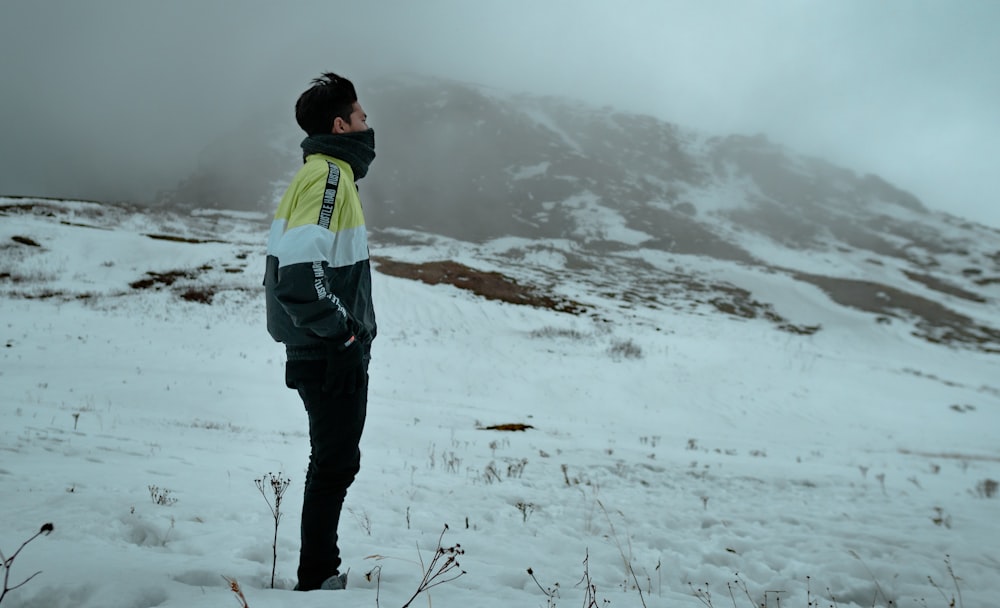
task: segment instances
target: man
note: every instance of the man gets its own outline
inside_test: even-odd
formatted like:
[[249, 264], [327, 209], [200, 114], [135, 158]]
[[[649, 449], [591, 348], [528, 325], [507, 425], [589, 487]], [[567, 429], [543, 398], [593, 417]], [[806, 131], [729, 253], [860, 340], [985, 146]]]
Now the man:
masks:
[[337, 530], [345, 495], [360, 468], [359, 444], [366, 416], [370, 346], [377, 332], [371, 297], [371, 281], [367, 234], [355, 180], [363, 179], [374, 156], [374, 135], [351, 82], [335, 73], [326, 73], [297, 99], [295, 120], [308, 135], [303, 142], [304, 164], [290, 184], [277, 209], [268, 239], [265, 284], [268, 332], [286, 346], [286, 386], [298, 391], [308, 416], [311, 453], [305, 480], [297, 590], [344, 589], [347, 574], [341, 574]]

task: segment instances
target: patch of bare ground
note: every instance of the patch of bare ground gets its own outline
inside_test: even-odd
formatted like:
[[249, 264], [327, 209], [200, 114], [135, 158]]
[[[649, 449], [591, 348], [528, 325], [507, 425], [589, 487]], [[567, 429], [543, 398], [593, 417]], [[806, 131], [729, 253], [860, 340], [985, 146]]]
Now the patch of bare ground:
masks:
[[707, 302], [720, 312], [733, 316], [748, 319], [762, 318], [776, 324], [780, 330], [801, 335], [812, 335], [821, 329], [821, 325], [794, 325], [775, 311], [772, 305], [755, 300], [749, 291], [729, 284], [719, 283], [707, 284], [688, 278], [685, 282], [688, 291], [715, 294]]
[[[145, 289], [154, 288], [160, 286], [170, 286], [181, 279], [192, 279], [196, 276], [193, 270], [173, 270], [161, 273], [150, 271], [146, 272], [146, 278], [135, 281], [128, 285], [134, 289]], [[199, 270], [208, 270], [212, 267], [204, 266]]]
[[982, 455], [954, 452], [940, 452], [936, 453], [905, 449], [901, 447], [898, 451], [902, 454], [933, 458], [962, 460], [971, 461], [977, 461], [1000, 462], [1000, 457], [993, 455]]
[[27, 292], [20, 294], [23, 297], [30, 300], [35, 299], [41, 300], [54, 299], [66, 299], [66, 294], [63, 292], [57, 291], [50, 289], [45, 289], [37, 292]]
[[838, 304], [876, 314], [887, 321], [892, 317], [914, 317], [917, 329], [913, 334], [932, 343], [969, 346], [985, 352], [1000, 353], [1000, 333], [997, 329], [976, 323], [973, 319], [956, 312], [937, 302], [883, 284], [867, 281], [816, 275], [794, 271], [789, 271], [794, 278], [816, 285]]
[[[174, 270], [160, 273], [151, 271], [146, 272], [146, 277], [130, 283], [130, 287], [137, 290], [146, 289], [158, 289], [165, 286], [170, 287], [174, 286], [178, 281], [191, 280], [204, 273], [213, 269], [211, 265], [206, 264], [195, 269], [187, 270]], [[205, 304], [211, 304], [216, 291], [213, 287], [202, 285], [195, 285], [186, 287], [179, 286], [175, 287], [175, 294], [183, 300]]]
[[[708, 304], [721, 313], [745, 319], [765, 319], [775, 324], [779, 330], [801, 335], [812, 335], [821, 329], [821, 325], [796, 325], [779, 315], [771, 305], [754, 299], [750, 292], [727, 283], [706, 282], [690, 276], [673, 274], [666, 275], [657, 270], [655, 278], [641, 279], [636, 276], [628, 289], [617, 282], [601, 283], [597, 278], [605, 273], [584, 273], [576, 278], [592, 285], [596, 294], [630, 305], [656, 308], [665, 304], [664, 298], [681, 298], [687, 301]], [[481, 271], [453, 261], [438, 261], [414, 264], [383, 258], [373, 260], [379, 272], [392, 276], [417, 280], [430, 284], [447, 284], [471, 291], [485, 298], [545, 308], [575, 314], [586, 312], [585, 307], [580, 303], [546, 294], [537, 286], [525, 285], [501, 273]], [[642, 261], [634, 261], [641, 267]]]
[[215, 243], [225, 243], [226, 241], [211, 239], [203, 239], [184, 237], [174, 235], [162, 234], [155, 234], [149, 233], [144, 235], [155, 240], [163, 240], [173, 242], [194, 244]]
[[921, 274], [903, 270], [904, 274], [911, 280], [922, 284], [936, 291], [978, 303], [985, 303], [987, 300], [979, 295], [968, 291], [928, 274]]
[[[52, 218], [62, 215], [70, 214], [76, 217], [95, 219], [112, 212], [136, 213], [140, 210], [138, 206], [122, 202], [110, 203], [80, 199], [68, 200], [39, 197], [6, 196], [7, 201], [0, 201], [0, 215], [6, 215], [29, 214]], [[84, 207], [76, 206], [82, 202]]]
[[486, 426], [477, 426], [477, 430], [489, 430], [513, 432], [524, 431], [535, 428], [535, 427], [529, 424], [519, 423], [505, 423]]
[[10, 237], [13, 241], [19, 244], [32, 247], [41, 247], [41, 245], [36, 241], [28, 237], [17, 235]]
[[770, 304], [765, 304], [751, 298], [749, 292], [736, 288], [728, 288], [727, 297], [715, 297], [708, 302], [721, 312], [744, 318], [763, 318], [776, 324], [780, 330], [801, 335], [813, 335], [821, 329], [821, 325], [796, 325], [788, 322], [785, 318], [778, 315]]
[[214, 290], [208, 287], [193, 287], [183, 291], [179, 295], [180, 298], [187, 301], [205, 304], [211, 304], [215, 294]]
[[30, 213], [47, 217], [55, 217], [55, 213], [50, 205], [41, 205], [30, 203], [6, 203], [0, 205], [0, 215], [7, 216], [17, 214], [26, 214]]
[[536, 287], [520, 284], [515, 280], [500, 273], [475, 269], [453, 261], [435, 261], [416, 264], [384, 258], [372, 259], [378, 271], [384, 274], [397, 277], [418, 280], [431, 285], [447, 284], [470, 291], [484, 298], [516, 304], [533, 306], [571, 314], [581, 314], [586, 311], [584, 305], [566, 298], [556, 297], [544, 294]]

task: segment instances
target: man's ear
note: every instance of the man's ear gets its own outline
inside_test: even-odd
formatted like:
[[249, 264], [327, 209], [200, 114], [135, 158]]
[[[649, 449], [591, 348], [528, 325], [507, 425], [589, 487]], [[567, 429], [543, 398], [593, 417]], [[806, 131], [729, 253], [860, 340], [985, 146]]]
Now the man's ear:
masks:
[[340, 117], [336, 117], [334, 121], [331, 133], [335, 134], [342, 133], [346, 131], [346, 122]]

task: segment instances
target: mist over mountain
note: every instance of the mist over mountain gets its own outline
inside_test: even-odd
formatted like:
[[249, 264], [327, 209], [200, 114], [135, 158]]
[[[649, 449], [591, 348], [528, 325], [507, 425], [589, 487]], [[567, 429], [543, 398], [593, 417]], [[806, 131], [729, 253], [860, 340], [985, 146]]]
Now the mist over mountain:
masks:
[[[865, 223], [893, 206], [913, 211], [915, 219], [932, 217], [917, 198], [873, 175], [860, 176], [820, 159], [802, 157], [757, 135], [711, 136], [647, 116], [622, 113], [610, 108], [594, 108], [568, 99], [512, 94], [466, 83], [434, 78], [399, 77], [377, 80], [362, 90], [362, 101], [376, 130], [378, 157], [370, 177], [363, 183], [368, 213], [378, 227], [417, 228], [471, 241], [503, 236], [552, 237], [582, 236], [580, 209], [593, 205], [620, 211], [630, 228], [649, 231], [650, 240], [685, 252], [710, 239], [705, 224], [720, 219], [762, 231], [789, 243], [805, 244], [816, 241], [826, 229], [847, 241], [878, 241]], [[288, 107], [275, 107], [250, 118], [201, 152], [198, 170], [160, 198], [160, 202], [189, 206], [270, 210], [299, 163], [301, 134]], [[599, 232], [589, 232], [586, 239], [600, 239]]]
[[[373, 82], [360, 96], [376, 134], [378, 156], [368, 177], [359, 183], [375, 241], [415, 244], [445, 237], [481, 247], [481, 261], [505, 273], [544, 258], [533, 277], [555, 290], [572, 275], [602, 293], [618, 293], [626, 306], [639, 302], [680, 308], [698, 303], [739, 317], [766, 316], [788, 331], [813, 331], [807, 319], [795, 322], [772, 311], [758, 285], [729, 276], [732, 263], [818, 287], [843, 306], [866, 311], [880, 324], [899, 317], [915, 323], [915, 335], [933, 341], [1000, 352], [1000, 331], [979, 320], [994, 314], [1000, 294], [1000, 231], [928, 209], [914, 195], [874, 175], [860, 175], [821, 159], [802, 156], [759, 135], [709, 135], [650, 117], [588, 106], [567, 99], [514, 94], [456, 81], [398, 76]], [[204, 167], [163, 199], [172, 205], [195, 207], [232, 207], [270, 212], [301, 162], [300, 135], [287, 108], [277, 109], [223, 138], [203, 154]], [[715, 275], [690, 256], [723, 264]]]
[[[918, 253], [906, 251], [909, 240], [937, 253], [961, 247], [939, 236], [939, 223], [962, 224], [960, 219], [928, 210], [914, 195], [873, 175], [858, 175], [821, 159], [804, 157], [771, 142], [763, 135], [712, 136], [650, 117], [591, 107], [566, 99], [512, 94], [466, 83], [435, 78], [397, 77], [372, 82], [360, 95], [376, 132], [378, 156], [370, 176], [361, 183], [371, 227], [423, 230], [463, 240], [478, 241], [505, 236], [533, 238], [570, 238], [580, 243], [613, 247], [640, 247], [748, 261], [754, 257], [732, 232], [756, 233], [793, 248], [824, 248], [835, 243], [914, 261]], [[294, 123], [291, 107], [275, 107], [254, 117], [201, 152], [201, 168], [161, 198], [161, 203], [183, 206], [270, 210], [299, 165], [301, 132]], [[609, 219], [629, 235], [613, 236]]]

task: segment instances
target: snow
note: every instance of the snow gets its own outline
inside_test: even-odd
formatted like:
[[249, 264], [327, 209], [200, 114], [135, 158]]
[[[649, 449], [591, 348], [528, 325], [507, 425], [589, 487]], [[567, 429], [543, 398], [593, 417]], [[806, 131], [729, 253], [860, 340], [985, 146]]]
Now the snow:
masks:
[[[817, 291], [775, 274], [740, 271], [783, 314], [824, 325], [812, 337], [787, 334], [764, 322], [650, 309], [610, 322], [484, 300], [454, 287], [428, 285], [375, 273], [373, 288], [379, 319], [361, 474], [349, 493], [341, 527], [347, 591], [294, 593], [300, 491], [308, 450], [305, 415], [297, 396], [283, 386], [283, 350], [265, 334], [260, 283], [266, 226], [232, 216], [224, 243], [188, 243], [144, 237], [170, 225], [179, 237], [200, 234], [211, 217], [172, 218], [104, 213], [82, 204], [53, 214], [0, 214], [0, 271], [22, 279], [0, 279], [0, 483], [0, 548], [7, 556], [48, 521], [56, 530], [27, 544], [10, 568], [11, 586], [40, 570], [41, 574], [4, 597], [3, 608], [210, 607], [239, 605], [223, 576], [237, 579], [251, 607], [401, 606], [411, 597], [438, 543], [461, 546], [464, 576], [429, 591], [435, 607], [577, 606], [586, 602], [584, 575], [596, 586], [597, 606], [706, 606], [706, 589], [714, 606], [751, 605], [744, 594], [730, 600], [727, 584], [740, 580], [757, 603], [786, 606], [823, 606], [946, 605], [958, 588], [965, 606], [991, 606], [1000, 591], [1000, 499], [976, 491], [1000, 476], [1000, 359], [992, 355], [935, 346], [831, 303]], [[173, 288], [132, 289], [128, 283], [171, 269], [201, 269], [188, 283], [222, 286], [210, 305], [184, 301]], [[253, 481], [273, 471], [291, 479], [278, 532], [276, 588], [271, 589], [273, 520]], [[456, 241], [430, 239], [422, 259], [469, 256]], [[531, 424], [525, 433], [480, 430], [501, 422]], [[642, 350], [637, 358], [611, 354], [624, 343]], [[549, 600], [527, 572], [530, 567], [542, 587], [559, 591]], [[15, 244], [13, 236], [30, 237], [43, 247]], [[26, 298], [56, 291], [65, 297]]]
[[568, 198], [560, 203], [561, 207], [573, 209], [573, 215], [576, 225], [571, 234], [583, 240], [611, 240], [620, 242], [630, 245], [637, 245], [651, 239], [651, 235], [627, 227], [627, 221], [623, 215], [616, 210], [601, 204], [597, 195], [589, 191], [585, 191]]
[[715, 180], [705, 185], [693, 186], [680, 182], [674, 186], [680, 191], [680, 200], [686, 202], [693, 202], [699, 212], [708, 214], [742, 208], [746, 206], [747, 200], [764, 198], [758, 186], [751, 176], [740, 173], [732, 164], [727, 162], [726, 167], [727, 174], [725, 179]]
[[548, 160], [532, 165], [525, 165], [509, 168], [507, 171], [513, 180], [524, 180], [546, 174], [551, 164]]
[[539, 126], [552, 132], [563, 140], [564, 144], [572, 151], [578, 154], [583, 154], [583, 149], [579, 142], [558, 125], [555, 119], [541, 108], [526, 105], [522, 107], [522, 111], [529, 119], [534, 121]]

